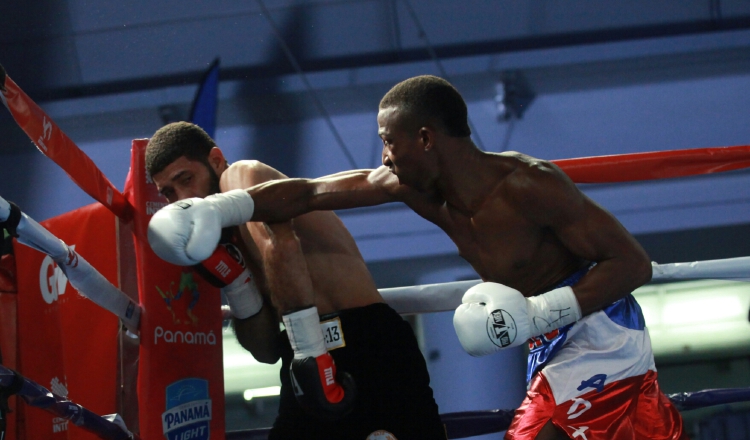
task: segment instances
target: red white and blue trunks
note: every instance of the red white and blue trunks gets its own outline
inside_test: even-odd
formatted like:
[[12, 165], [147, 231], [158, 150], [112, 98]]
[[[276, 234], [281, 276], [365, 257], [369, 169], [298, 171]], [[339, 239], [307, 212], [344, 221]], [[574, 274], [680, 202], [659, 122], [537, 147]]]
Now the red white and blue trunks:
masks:
[[[533, 440], [549, 420], [572, 439], [580, 440], [687, 439], [680, 414], [659, 388], [650, 340], [640, 307], [631, 294], [602, 310], [587, 316], [576, 323], [531, 340], [527, 376], [530, 382], [526, 398], [516, 412], [512, 423], [505, 436], [507, 440]], [[589, 269], [583, 269], [565, 280], [560, 286], [575, 284]]]

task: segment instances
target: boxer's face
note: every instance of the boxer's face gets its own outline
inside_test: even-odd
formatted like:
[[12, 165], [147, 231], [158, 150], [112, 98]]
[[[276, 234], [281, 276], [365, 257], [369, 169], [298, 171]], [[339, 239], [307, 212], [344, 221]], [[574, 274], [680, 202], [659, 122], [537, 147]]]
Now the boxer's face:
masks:
[[391, 172], [398, 177], [400, 184], [409, 186], [421, 191], [427, 190], [434, 180], [433, 173], [430, 169], [430, 164], [426, 156], [430, 147], [425, 144], [425, 140], [422, 135], [422, 129], [406, 120], [408, 116], [399, 111], [397, 107], [389, 107], [380, 110], [378, 114], [378, 133], [383, 142], [382, 161], [383, 165], [389, 168]]
[[170, 203], [187, 198], [198, 197], [202, 198], [215, 193], [219, 192], [219, 177], [213, 169], [207, 164], [203, 162], [189, 159], [184, 156], [182, 156], [151, 177], [159, 191]]

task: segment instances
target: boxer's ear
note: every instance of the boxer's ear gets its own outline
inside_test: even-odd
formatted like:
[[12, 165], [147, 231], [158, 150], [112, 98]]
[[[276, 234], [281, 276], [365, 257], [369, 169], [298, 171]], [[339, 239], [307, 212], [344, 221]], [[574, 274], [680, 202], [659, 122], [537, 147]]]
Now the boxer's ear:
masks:
[[222, 171], [226, 168], [227, 161], [223, 155], [223, 152], [217, 147], [213, 147], [209, 152], [208, 158], [208, 162], [214, 171], [220, 176]]

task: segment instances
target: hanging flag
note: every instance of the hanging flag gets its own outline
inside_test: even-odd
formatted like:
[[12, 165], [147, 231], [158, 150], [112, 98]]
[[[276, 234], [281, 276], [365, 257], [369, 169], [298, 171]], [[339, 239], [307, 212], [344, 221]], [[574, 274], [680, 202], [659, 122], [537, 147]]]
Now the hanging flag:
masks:
[[216, 126], [216, 118], [218, 102], [219, 66], [219, 57], [213, 61], [213, 62], [203, 77], [199, 88], [194, 99], [190, 113], [190, 121], [204, 129], [212, 138], [214, 138]]

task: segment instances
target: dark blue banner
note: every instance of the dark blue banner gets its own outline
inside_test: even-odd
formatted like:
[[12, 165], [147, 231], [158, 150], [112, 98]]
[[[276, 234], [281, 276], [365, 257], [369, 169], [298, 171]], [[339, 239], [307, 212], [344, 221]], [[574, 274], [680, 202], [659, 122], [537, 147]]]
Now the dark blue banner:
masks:
[[204, 75], [197, 93], [193, 102], [190, 114], [190, 121], [204, 129], [212, 138], [214, 138], [216, 126], [216, 120], [218, 101], [219, 69], [220, 59], [216, 58]]

